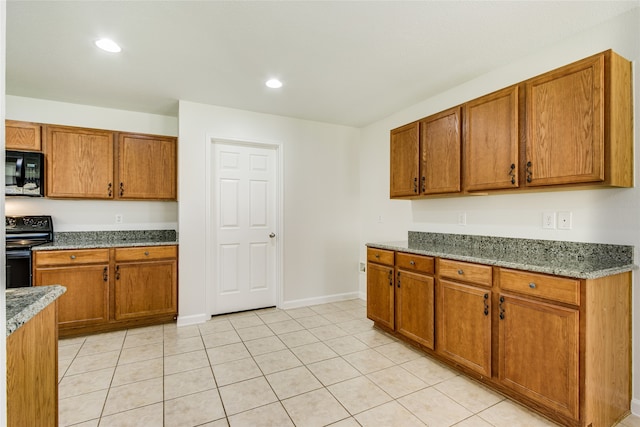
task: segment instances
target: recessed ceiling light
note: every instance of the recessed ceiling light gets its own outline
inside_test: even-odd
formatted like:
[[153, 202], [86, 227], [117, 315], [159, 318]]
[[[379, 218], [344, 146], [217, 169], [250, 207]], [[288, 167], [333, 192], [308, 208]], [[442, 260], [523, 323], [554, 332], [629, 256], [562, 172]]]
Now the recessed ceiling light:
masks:
[[266, 81], [265, 85], [270, 88], [274, 88], [275, 89], [280, 88], [284, 85], [283, 84], [280, 80], [274, 78], [267, 81]]
[[108, 52], [115, 53], [121, 52], [121, 47], [116, 43], [112, 40], [107, 38], [103, 38], [96, 41], [95, 42], [96, 46], [103, 50]]

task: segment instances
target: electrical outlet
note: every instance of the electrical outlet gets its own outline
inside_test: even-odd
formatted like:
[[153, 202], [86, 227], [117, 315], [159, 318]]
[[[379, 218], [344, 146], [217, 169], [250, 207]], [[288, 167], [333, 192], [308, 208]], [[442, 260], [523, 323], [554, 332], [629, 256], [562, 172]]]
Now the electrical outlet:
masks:
[[558, 212], [558, 229], [566, 230], [570, 230], [572, 227], [572, 212], [568, 211], [564, 211], [562, 212]]
[[118, 224], [123, 222], [123, 215], [121, 214], [116, 214], [115, 217], [115, 223], [117, 223]]
[[458, 225], [465, 226], [466, 224], [467, 219], [466, 218], [466, 212], [459, 212], [458, 215], [458, 222], [457, 220]]
[[556, 213], [554, 212], [543, 212], [542, 224], [542, 228], [547, 229], [555, 229], [556, 227]]
[[366, 272], [366, 264], [362, 262], [360, 262], [359, 265], [359, 271], [362, 272]]

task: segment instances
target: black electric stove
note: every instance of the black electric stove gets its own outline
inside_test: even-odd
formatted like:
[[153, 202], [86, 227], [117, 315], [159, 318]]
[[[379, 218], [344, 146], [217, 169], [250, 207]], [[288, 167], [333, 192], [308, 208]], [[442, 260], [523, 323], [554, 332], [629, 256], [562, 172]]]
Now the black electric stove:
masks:
[[5, 248], [6, 252], [6, 288], [27, 287], [32, 285], [32, 275], [31, 248], [35, 246], [51, 242], [53, 241], [53, 224], [51, 216], [5, 216], [6, 240]]

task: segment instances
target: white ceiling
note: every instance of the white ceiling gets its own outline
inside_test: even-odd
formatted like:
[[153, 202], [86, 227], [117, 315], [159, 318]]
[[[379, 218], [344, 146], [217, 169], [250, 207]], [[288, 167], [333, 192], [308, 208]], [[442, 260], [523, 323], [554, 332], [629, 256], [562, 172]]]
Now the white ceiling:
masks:
[[[15, 95], [176, 116], [178, 99], [360, 127], [534, 52], [640, 5], [640, 1], [312, 1], [23, 1], [7, 1], [6, 93]], [[121, 55], [108, 54], [94, 48], [93, 41], [101, 37], [113, 37], [123, 48]], [[264, 87], [264, 80], [273, 76], [281, 78], [285, 86], [277, 91]]]

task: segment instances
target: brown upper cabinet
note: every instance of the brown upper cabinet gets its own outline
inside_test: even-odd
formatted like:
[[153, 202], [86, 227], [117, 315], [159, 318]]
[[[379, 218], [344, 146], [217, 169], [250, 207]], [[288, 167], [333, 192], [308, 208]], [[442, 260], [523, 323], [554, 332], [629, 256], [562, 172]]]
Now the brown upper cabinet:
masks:
[[528, 186], [585, 183], [603, 183], [611, 186], [628, 187], [633, 186], [632, 167], [633, 139], [632, 130], [631, 63], [609, 50], [527, 81], [525, 85], [526, 95], [527, 138], [526, 151], [526, 180]]
[[44, 148], [46, 162], [47, 196], [52, 198], [158, 200], [176, 200], [176, 155], [177, 145], [176, 138], [128, 133], [118, 133], [112, 131], [61, 126], [47, 125], [45, 129]]
[[[633, 114], [631, 82], [631, 63], [612, 51], [608, 50], [466, 103], [459, 107], [439, 113], [391, 131], [391, 198], [410, 198], [441, 194], [471, 194], [479, 192], [500, 192], [529, 189], [595, 187], [633, 187]], [[462, 118], [462, 163], [459, 152], [452, 151], [454, 131], [447, 133], [443, 118], [451, 118], [451, 112], [458, 110], [457, 123]], [[455, 165], [461, 165], [462, 187], [442, 184], [453, 182]], [[404, 187], [402, 192], [394, 185], [394, 175]], [[394, 149], [402, 141], [402, 150]], [[447, 151], [442, 144], [448, 140]], [[437, 177], [430, 183], [430, 176]]]
[[391, 172], [390, 197], [395, 198], [414, 197], [422, 195], [449, 193], [460, 191], [461, 123], [461, 107], [456, 107], [391, 131]]
[[391, 131], [390, 148], [390, 158], [391, 162], [390, 169], [390, 194], [391, 198], [417, 196], [419, 189], [418, 185], [419, 167], [419, 123], [415, 122]]
[[464, 105], [464, 131], [465, 185], [466, 191], [484, 191], [518, 187], [519, 139], [519, 93], [518, 86], [512, 86], [469, 102]]
[[172, 137], [164, 137], [134, 134], [118, 134], [118, 186], [117, 197], [121, 199], [176, 199], [177, 192], [176, 153], [177, 148], [176, 139]]
[[46, 196], [53, 198], [73, 198], [112, 199], [114, 192], [113, 184], [114, 146], [114, 132], [92, 129], [58, 126], [46, 126], [44, 147], [46, 168]]
[[41, 125], [34, 123], [9, 120], [5, 120], [5, 143], [6, 149], [11, 150], [39, 151], [42, 149], [41, 144]]

